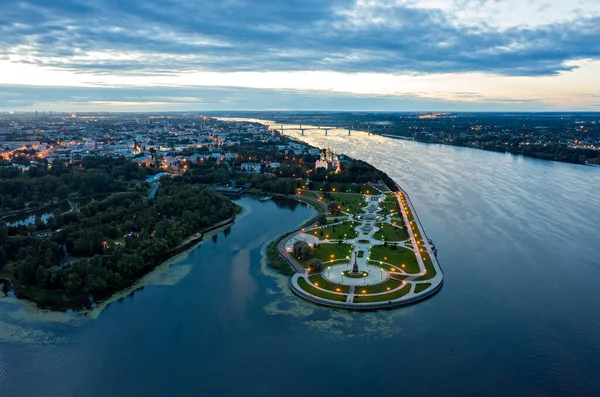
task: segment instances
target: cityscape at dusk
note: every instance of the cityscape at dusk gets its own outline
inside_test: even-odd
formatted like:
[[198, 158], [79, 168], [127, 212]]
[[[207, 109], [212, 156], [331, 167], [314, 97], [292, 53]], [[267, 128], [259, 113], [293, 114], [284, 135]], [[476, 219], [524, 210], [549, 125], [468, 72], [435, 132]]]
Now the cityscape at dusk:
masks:
[[0, 2], [0, 396], [28, 397], [185, 396], [231, 397], [380, 396], [600, 396], [600, 234], [600, 0], [21, 0]]

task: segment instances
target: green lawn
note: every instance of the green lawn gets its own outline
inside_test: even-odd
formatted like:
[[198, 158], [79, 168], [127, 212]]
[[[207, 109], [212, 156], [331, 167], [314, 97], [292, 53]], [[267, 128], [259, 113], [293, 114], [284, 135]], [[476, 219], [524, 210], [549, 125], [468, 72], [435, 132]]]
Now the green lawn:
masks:
[[357, 256], [358, 258], [362, 258], [364, 257], [364, 253], [366, 253], [362, 250], [361, 250], [357, 252]]
[[424, 283], [422, 284], [417, 284], [416, 283], [414, 292], [417, 293], [421, 292], [429, 288], [432, 285], [429, 283]]
[[416, 257], [414, 252], [399, 246], [393, 249], [389, 246], [385, 247], [382, 245], [378, 245], [371, 248], [370, 259], [387, 262], [401, 268], [408, 273], [412, 274], [417, 273], [420, 271]]
[[389, 265], [385, 265], [375, 261], [371, 260], [369, 260], [368, 263], [370, 265], [380, 267], [387, 271], [397, 271], [397, 269], [396, 268]]
[[421, 255], [424, 259], [424, 263], [426, 271], [426, 274], [415, 279], [415, 281], [422, 281], [429, 280], [435, 276], [436, 272], [432, 262], [428, 253], [425, 253]]
[[[321, 239], [338, 240], [355, 239], [358, 235], [357, 231], [352, 230], [360, 224], [353, 222], [347, 222], [337, 225], [331, 226], [309, 232], [312, 234], [317, 236]], [[317, 232], [317, 234], [314, 233]]]
[[[379, 193], [373, 190], [370, 186], [367, 185], [357, 184], [333, 183], [329, 183], [329, 192], [335, 192], [358, 193], [366, 194]], [[312, 190], [318, 191], [322, 190], [322, 183], [318, 182], [312, 182]], [[305, 183], [301, 186], [307, 186]]]
[[351, 257], [353, 250], [353, 246], [350, 244], [344, 244], [333, 243], [329, 244], [319, 244], [318, 246], [314, 251], [314, 257], [319, 259], [323, 261], [323, 262], [327, 261], [343, 259], [347, 257]]
[[310, 276], [309, 279], [313, 284], [317, 285], [321, 288], [323, 288], [333, 292], [337, 292], [348, 293], [349, 291], [349, 287], [344, 285], [334, 284], [323, 278], [320, 274], [315, 274], [317, 275]]
[[322, 298], [341, 302], [345, 302], [347, 298], [347, 295], [339, 295], [320, 290], [309, 284], [305, 279], [300, 277], [298, 280], [298, 284], [300, 288], [307, 292], [311, 294]]
[[294, 274], [294, 271], [290, 265], [286, 260], [282, 258], [278, 251], [276, 245], [277, 247], [278, 240], [274, 240], [268, 247], [267, 252], [268, 262], [269, 266], [281, 273], [290, 276]]
[[368, 296], [355, 296], [353, 302], [357, 303], [374, 302], [384, 302], [400, 298], [410, 292], [411, 284], [407, 284], [405, 287], [399, 290], [392, 293], [382, 295]]
[[318, 199], [320, 196], [317, 192], [305, 190], [301, 190], [300, 193], [301, 196], [304, 196]]
[[393, 290], [403, 284], [399, 281], [390, 279], [385, 282], [377, 285], [369, 286], [357, 286], [354, 292], [358, 295], [362, 295], [364, 290], [364, 294], [371, 294], [385, 292], [389, 290]]
[[386, 223], [376, 223], [375, 226], [381, 228], [381, 230], [374, 234], [374, 238], [379, 240], [386, 241], [401, 241], [409, 239], [408, 233], [404, 231], [401, 227], [399, 227]]
[[360, 194], [337, 193], [331, 192], [333, 199], [341, 204], [341, 210], [348, 213], [357, 214], [362, 213], [362, 207], [364, 207], [366, 202], [364, 196]]
[[327, 224], [331, 224], [341, 222], [346, 220], [349, 218], [346, 216], [331, 216], [327, 217]]
[[395, 197], [393, 197], [389, 199], [387, 198], [380, 204], [383, 209], [384, 209], [384, 213], [387, 214], [391, 213], [398, 214], [400, 209], [399, 208], [397, 201]]

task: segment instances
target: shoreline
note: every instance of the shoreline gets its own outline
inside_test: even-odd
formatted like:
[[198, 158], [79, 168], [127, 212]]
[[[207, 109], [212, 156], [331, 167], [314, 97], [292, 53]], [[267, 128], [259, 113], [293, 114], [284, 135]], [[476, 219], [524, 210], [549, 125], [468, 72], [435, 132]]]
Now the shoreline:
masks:
[[[12, 275], [4, 275], [10, 283], [16, 300], [23, 300], [33, 304], [40, 310], [61, 311], [71, 310], [83, 314], [94, 310], [94, 307], [85, 307], [85, 302], [90, 302], [91, 296], [81, 296], [71, 299], [59, 301], [58, 294], [63, 299], [67, 296], [65, 292], [61, 290], [45, 290], [32, 287], [23, 286], [14, 283]], [[194, 248], [202, 243], [205, 236], [209, 233], [229, 227], [234, 223], [238, 213], [232, 217], [200, 231], [190, 236], [177, 246], [167, 252], [167, 257], [160, 263], [153, 267], [149, 268], [139, 276], [136, 280], [113, 291], [109, 291], [105, 294], [99, 294], [98, 301], [94, 301], [94, 305], [99, 306], [104, 305], [105, 302], [112, 302], [130, 294], [140, 287], [139, 282], [149, 276], [162, 266], [171, 261], [176, 257]], [[31, 299], [38, 293], [48, 296], [56, 295], [58, 299], [39, 300]], [[127, 291], [126, 295], [122, 295]]]
[[[284, 248], [289, 239], [302, 232], [309, 225], [313, 224], [316, 217], [312, 218], [299, 227], [294, 229], [276, 238], [269, 244], [268, 249], [275, 245], [278, 257], [284, 260], [294, 272], [290, 277], [288, 283], [290, 288], [295, 295], [318, 305], [322, 306], [355, 311], [371, 311], [381, 309], [387, 309], [414, 304], [435, 295], [442, 287], [444, 275], [427, 235], [407, 193], [394, 180], [394, 185], [398, 190], [394, 195], [403, 217], [408, 221], [408, 215], [402, 208], [401, 198], [402, 194], [418, 229], [424, 240], [424, 245], [427, 249], [428, 255], [436, 275], [428, 280], [431, 287], [419, 292], [413, 292], [418, 284], [411, 285], [407, 295], [389, 301], [367, 302], [341, 302], [323, 298], [312, 294], [306, 291], [298, 285], [298, 279], [306, 277], [306, 272], [303, 266], [290, 256]], [[308, 202], [316, 208], [315, 203], [311, 203], [305, 196], [294, 196], [293, 198], [299, 201]], [[417, 255], [418, 261], [422, 263], [425, 269], [424, 261]], [[320, 206], [326, 208], [322, 201], [312, 200], [321, 204]], [[271, 266], [275, 271], [283, 272], [276, 267]], [[411, 231], [413, 241], [415, 236]], [[269, 257], [270, 262], [274, 260]]]
[[187, 244], [187, 248], [183, 249], [179, 252], [175, 253], [138, 279], [133, 284], [114, 293], [108, 297], [96, 302], [95, 307], [79, 310], [76, 313], [85, 315], [90, 318], [95, 319], [100, 315], [103, 310], [111, 304], [130, 295], [136, 291], [152, 284], [152, 278], [156, 276], [157, 272], [164, 272], [168, 271], [172, 264], [177, 261], [183, 256], [190, 253], [205, 242], [206, 238], [222, 231], [229, 227], [234, 223], [235, 217], [230, 222], [222, 225], [213, 227], [209, 230], [205, 230], [203, 235], [200, 239], [195, 239], [193, 243]]
[[397, 135], [372, 133], [372, 134], [388, 138], [409, 141], [420, 143], [428, 145], [437, 145], [470, 149], [502, 154], [510, 154], [514, 156], [521, 156], [525, 158], [533, 159], [537, 160], [554, 162], [577, 165], [596, 167], [600, 167], [600, 163], [598, 164], [594, 164], [586, 162], [577, 162], [567, 161], [555, 159], [549, 159], [530, 154], [522, 153], [514, 153], [508, 150], [502, 151], [470, 146], [464, 145], [457, 145], [448, 143], [434, 142], [429, 142], [415, 139], [414, 137], [409, 137]]

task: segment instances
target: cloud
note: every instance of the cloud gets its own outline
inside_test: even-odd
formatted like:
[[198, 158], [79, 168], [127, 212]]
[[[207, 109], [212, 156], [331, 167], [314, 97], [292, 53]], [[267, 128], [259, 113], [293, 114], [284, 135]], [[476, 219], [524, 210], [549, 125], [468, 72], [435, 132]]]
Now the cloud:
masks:
[[[126, 0], [30, 0], [26, 1], [0, 1], [0, 58], [7, 57], [12, 61], [33, 64], [55, 69], [99, 74], [136, 75], [160, 74], [165, 75], [193, 71], [301, 71], [379, 72], [395, 74], [411, 74], [478, 72], [515, 76], [534, 76], [553, 75], [574, 69], [572, 60], [600, 58], [600, 18], [593, 13], [588, 16], [536, 26], [518, 26], [507, 29], [486, 23], [470, 24], [458, 19], [454, 11], [413, 1], [359, 0], [353, 2], [338, 0]], [[480, 8], [491, 7], [498, 2], [477, 0]], [[544, 2], [535, 6], [543, 11], [552, 8]], [[473, 7], [472, 0], [460, 7]]]
[[43, 87], [15, 85], [3, 87], [0, 97], [0, 109], [71, 111], [186, 111], [253, 110], [285, 110], [289, 109], [302, 110], [413, 111], [447, 111], [470, 110], [487, 111], [500, 108], [504, 110], [538, 110], [544, 108], [544, 104], [535, 100], [515, 100], [504, 98], [481, 99], [477, 102], [469, 102], [429, 98], [418, 95], [364, 95], [317, 91], [261, 89], [234, 87], [199, 87], [191, 88], [169, 87], [122, 87], [118, 88], [84, 87]]

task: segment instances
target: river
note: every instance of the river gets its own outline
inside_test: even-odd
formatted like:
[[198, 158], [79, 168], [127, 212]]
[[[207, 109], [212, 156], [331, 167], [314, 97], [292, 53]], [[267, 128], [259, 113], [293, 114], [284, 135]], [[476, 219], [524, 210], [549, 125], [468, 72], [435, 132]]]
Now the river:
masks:
[[456, 147], [423, 144], [361, 134], [330, 131], [328, 137], [310, 131], [303, 139], [312, 144], [362, 159], [385, 171], [408, 192], [427, 233], [439, 249], [438, 258], [445, 274], [445, 286], [433, 297], [417, 304], [392, 310], [362, 313], [325, 309], [300, 300], [289, 292], [286, 278], [267, 269], [262, 251], [268, 241], [311, 216], [315, 212], [301, 203], [290, 209], [290, 202], [239, 201], [246, 210], [230, 229], [174, 260], [147, 281], [146, 286], [92, 316], [38, 312], [8, 297], [0, 300], [0, 395], [23, 396], [216, 396], [393, 395], [599, 395], [600, 389], [597, 373], [600, 368], [600, 218], [600, 169]]

